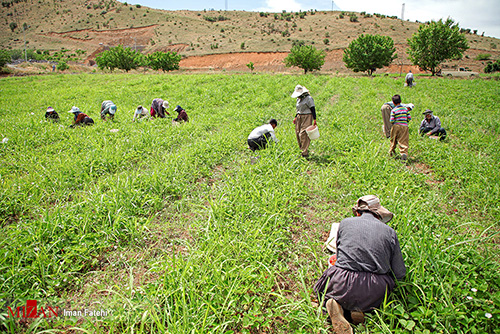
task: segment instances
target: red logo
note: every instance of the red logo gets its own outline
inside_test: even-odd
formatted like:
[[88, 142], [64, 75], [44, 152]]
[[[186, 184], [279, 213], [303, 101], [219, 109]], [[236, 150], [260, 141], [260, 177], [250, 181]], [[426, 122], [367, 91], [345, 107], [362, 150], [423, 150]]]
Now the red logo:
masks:
[[7, 307], [8, 309], [7, 317], [18, 318], [49, 318], [58, 316], [59, 307], [55, 307], [55, 311], [52, 306], [40, 307], [38, 310], [37, 300], [27, 300], [26, 305], [17, 307], [13, 309], [9, 306]]

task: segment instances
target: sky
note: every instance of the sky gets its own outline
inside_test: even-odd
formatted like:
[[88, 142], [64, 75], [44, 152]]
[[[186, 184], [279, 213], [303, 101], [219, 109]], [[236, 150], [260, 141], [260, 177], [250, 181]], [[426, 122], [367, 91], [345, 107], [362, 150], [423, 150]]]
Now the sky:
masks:
[[371, 14], [378, 13], [401, 18], [403, 3], [405, 4], [404, 20], [424, 22], [434, 20], [445, 19], [450, 17], [462, 28], [476, 30], [479, 35], [484, 32], [485, 36], [500, 38], [500, 0], [401, 0], [397, 1], [391, 0], [376, 1], [372, 0], [257, 0], [250, 1], [242, 0], [180, 0], [175, 1], [169, 0], [128, 0], [128, 4], [139, 4], [153, 8], [171, 10], [201, 10], [205, 9], [226, 10], [262, 11], [271, 12], [292, 11], [296, 12], [300, 10], [304, 11], [312, 9], [321, 10], [333, 10], [353, 11], [360, 12], [364, 11]]

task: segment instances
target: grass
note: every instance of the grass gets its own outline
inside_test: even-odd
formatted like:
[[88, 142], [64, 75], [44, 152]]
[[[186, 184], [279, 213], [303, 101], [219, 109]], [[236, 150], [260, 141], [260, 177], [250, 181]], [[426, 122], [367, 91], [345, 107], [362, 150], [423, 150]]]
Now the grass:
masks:
[[[2, 306], [0, 313], [2, 331], [13, 333], [88, 331], [94, 333], [153, 332], [192, 333], [327, 333], [329, 329], [321, 310], [314, 306], [312, 286], [326, 267], [328, 256], [320, 250], [331, 224], [349, 216], [354, 200], [365, 194], [378, 194], [384, 206], [396, 214], [390, 225], [397, 230], [407, 268], [407, 276], [379, 310], [371, 314], [362, 332], [431, 333], [498, 333], [500, 297], [498, 280], [499, 160], [498, 86], [494, 80], [449, 80], [420, 78], [417, 88], [403, 90], [403, 77], [345, 78], [326, 76], [237, 75], [55, 75], [40, 77], [8, 78], [0, 80], [0, 137], [9, 139], [0, 146], [0, 279]], [[389, 142], [382, 136], [380, 106], [396, 93], [416, 105], [410, 129], [410, 160], [405, 164], [388, 158]], [[293, 129], [294, 101], [289, 96], [297, 83], [307, 86], [316, 102], [321, 139], [313, 142], [311, 159], [300, 159]], [[7, 318], [9, 307], [24, 305], [28, 299], [37, 299], [41, 305], [54, 305], [66, 310], [111, 310], [106, 317], [61, 317], [28, 321]], [[186, 108], [191, 123], [173, 126], [168, 119], [131, 123], [136, 105], [148, 106], [155, 96]], [[259, 152], [260, 158], [253, 165], [245, 141], [249, 131], [273, 117], [278, 120], [278, 146]], [[422, 110], [432, 109], [441, 119], [449, 134], [445, 143], [417, 136]], [[74, 104], [97, 121], [93, 127], [70, 129], [71, 117], [67, 112]], [[119, 106], [115, 122], [102, 122], [98, 115], [100, 103], [108, 98]], [[45, 122], [43, 114], [49, 104], [61, 113], [60, 124]]]

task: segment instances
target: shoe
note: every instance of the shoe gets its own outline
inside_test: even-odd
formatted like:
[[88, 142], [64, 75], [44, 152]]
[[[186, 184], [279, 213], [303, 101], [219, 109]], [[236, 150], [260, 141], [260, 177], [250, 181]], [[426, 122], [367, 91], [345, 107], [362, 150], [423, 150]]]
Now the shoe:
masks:
[[360, 311], [351, 311], [351, 317], [353, 325], [364, 324], [365, 320], [364, 313]]
[[345, 318], [343, 314], [343, 310], [341, 306], [333, 299], [329, 299], [326, 304], [326, 308], [330, 317], [333, 329], [335, 334], [353, 334], [353, 330], [349, 323]]
[[407, 160], [407, 154], [401, 154], [401, 160]]

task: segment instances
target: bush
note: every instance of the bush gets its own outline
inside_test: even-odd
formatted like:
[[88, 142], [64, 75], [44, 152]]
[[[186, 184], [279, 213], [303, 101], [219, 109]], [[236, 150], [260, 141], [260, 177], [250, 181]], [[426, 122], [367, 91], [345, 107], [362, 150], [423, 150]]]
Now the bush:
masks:
[[491, 54], [478, 54], [476, 58], [476, 60], [482, 61], [485, 60], [489, 60], [491, 56]]
[[500, 71], [500, 60], [495, 61], [497, 62], [487, 64], [487, 65], [484, 70], [485, 73], [489, 73], [498, 72]]
[[57, 66], [58, 67], [56, 67], [58, 71], [63, 71], [69, 69], [69, 65], [65, 62], [64, 61], [60, 61]]
[[9, 52], [5, 50], [0, 50], [0, 67], [2, 67], [4, 66], [11, 61], [11, 58]]
[[356, 14], [352, 13], [350, 15], [349, 21], [350, 19], [350, 22], [358, 22], [358, 18]]
[[10, 28], [13, 33], [14, 31], [17, 27], [17, 23], [13, 22], [12, 21], [9, 25]]

